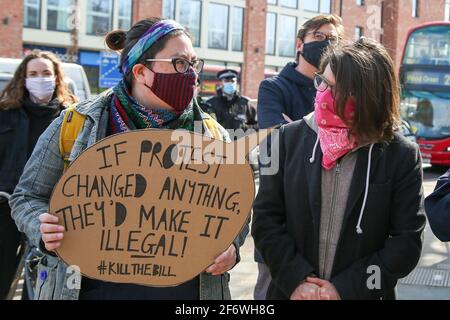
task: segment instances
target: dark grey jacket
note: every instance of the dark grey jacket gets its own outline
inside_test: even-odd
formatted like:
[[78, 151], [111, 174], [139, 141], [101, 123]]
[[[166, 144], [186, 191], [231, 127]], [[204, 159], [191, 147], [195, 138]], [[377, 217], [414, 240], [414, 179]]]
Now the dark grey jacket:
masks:
[[[335, 285], [342, 299], [394, 299], [397, 281], [410, 273], [418, 263], [421, 253], [424, 228], [426, 221], [423, 209], [422, 170], [418, 146], [409, 142], [398, 133], [390, 144], [376, 144], [373, 149], [370, 168], [368, 196], [361, 225], [363, 233], [358, 235], [356, 228], [362, 205], [368, 164], [368, 146], [358, 150], [358, 157], [347, 203], [342, 228], [330, 281]], [[321, 169], [322, 153], [318, 147], [314, 163], [310, 162], [317, 135], [303, 120], [281, 127], [279, 143], [274, 145], [279, 151], [280, 169], [275, 176], [261, 176], [259, 192], [254, 205], [254, 217], [252, 231], [256, 247], [261, 253], [270, 270], [273, 279], [267, 295], [267, 299], [288, 299], [299, 284], [312, 274], [319, 274], [319, 261], [318, 252], [321, 204]], [[381, 287], [372, 289], [370, 277], [374, 274], [374, 270], [379, 270]]]

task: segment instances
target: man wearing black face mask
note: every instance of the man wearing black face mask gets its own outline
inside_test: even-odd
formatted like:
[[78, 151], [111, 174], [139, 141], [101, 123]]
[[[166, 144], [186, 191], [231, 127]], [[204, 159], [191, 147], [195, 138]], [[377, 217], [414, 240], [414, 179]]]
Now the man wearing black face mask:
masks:
[[313, 82], [314, 73], [318, 71], [322, 54], [327, 48], [330, 45], [336, 44], [343, 35], [342, 19], [334, 15], [322, 15], [313, 18], [305, 22], [298, 31], [296, 43], [296, 61], [287, 64], [278, 76], [264, 80], [260, 85], [258, 99], [258, 107], [257, 107], [259, 127], [263, 129], [275, 126], [276, 125], [298, 120], [313, 110], [313, 98], [316, 93]]
[[[296, 61], [287, 64], [278, 76], [262, 81], [259, 88], [257, 114], [259, 129], [265, 129], [301, 119], [306, 115], [313, 111], [314, 99], [316, 92], [313, 81], [314, 73], [318, 71], [322, 55], [328, 46], [336, 44], [343, 36], [342, 18], [333, 15], [321, 15], [306, 21], [298, 31], [296, 43]], [[255, 300], [261, 300], [265, 299], [267, 289], [270, 282], [270, 274], [259, 253], [255, 250], [255, 260], [258, 264], [259, 273], [254, 293]], [[270, 146], [265, 150], [260, 150], [260, 166], [267, 165], [269, 161], [263, 158], [270, 156]]]

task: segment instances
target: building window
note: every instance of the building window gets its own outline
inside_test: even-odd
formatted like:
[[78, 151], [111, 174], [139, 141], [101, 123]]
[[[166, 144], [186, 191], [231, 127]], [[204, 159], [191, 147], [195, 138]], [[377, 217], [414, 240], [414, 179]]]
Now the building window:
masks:
[[244, 8], [237, 7], [233, 7], [233, 13], [232, 34], [232, 50], [235, 51], [242, 51], [243, 31], [244, 12]]
[[195, 0], [181, 0], [180, 3], [180, 17], [179, 22], [187, 28], [193, 39], [193, 44], [196, 48], [200, 46], [200, 41], [201, 19], [201, 1]]
[[163, 3], [163, 17], [166, 18], [171, 19], [175, 19], [175, 0], [164, 0]]
[[41, 1], [39, 0], [25, 0], [24, 5], [24, 27], [33, 28], [40, 28], [40, 15]]
[[446, 0], [445, 7], [445, 21], [450, 21], [450, 0]]
[[331, 12], [331, 0], [321, 0], [320, 3], [320, 11], [321, 13], [330, 14]]
[[359, 6], [364, 6], [365, 5], [365, 1], [363, 0], [356, 0], [356, 4]]
[[355, 40], [359, 40], [363, 35], [363, 28], [359, 26], [358, 26], [356, 27], [355, 28]]
[[278, 36], [279, 55], [286, 57], [295, 57], [295, 45], [297, 22], [297, 18], [291, 16], [279, 15], [279, 27], [280, 25]]
[[125, 30], [129, 30], [131, 28], [132, 10], [132, 0], [119, 0], [119, 12], [118, 23], [119, 29]]
[[307, 11], [315, 12], [319, 12], [319, 0], [309, 0], [307, 1], [303, 1], [303, 9]]
[[112, 15], [113, 7], [112, 0], [91, 0], [87, 2], [87, 34], [96, 36], [105, 34], [112, 29]]
[[272, 5], [277, 5], [277, 0], [267, 0], [267, 4]]
[[73, 0], [48, 0], [47, 11], [47, 30], [56, 31], [66, 31], [64, 32], [70, 31], [71, 27], [70, 26], [70, 13], [71, 15], [70, 9], [73, 4]]
[[298, 0], [279, 0], [280, 5], [284, 7], [293, 8], [297, 9], [298, 7]]
[[416, 18], [419, 17], [419, 1], [417, 0], [412, 0], [412, 17]]
[[276, 23], [277, 17], [275, 13], [267, 13], [266, 20], [266, 41], [265, 45], [266, 49], [266, 54], [273, 55], [275, 55], [276, 32]]
[[227, 49], [228, 35], [228, 26], [229, 6], [225, 5], [211, 3], [209, 4], [208, 27], [208, 47], [216, 49]]

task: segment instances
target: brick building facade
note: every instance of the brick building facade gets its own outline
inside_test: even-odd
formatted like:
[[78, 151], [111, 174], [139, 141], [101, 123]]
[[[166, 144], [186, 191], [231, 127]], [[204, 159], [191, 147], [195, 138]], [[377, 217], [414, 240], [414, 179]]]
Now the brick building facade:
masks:
[[256, 98], [258, 93], [259, 83], [261, 81], [255, 81], [255, 79], [264, 79], [265, 61], [265, 32], [267, 3], [265, 1], [255, 0], [247, 0], [247, 8], [244, 20], [244, 31], [243, 40], [244, 55], [243, 70], [241, 80], [241, 90], [247, 96]]
[[375, 39], [383, 43], [389, 51], [397, 66], [399, 67], [404, 45], [409, 29], [420, 24], [433, 21], [441, 21], [449, 18], [445, 16], [446, 0], [367, 0], [363, 1], [343, 0], [336, 0], [333, 4], [333, 12], [343, 18], [347, 40], [354, 40], [360, 36], [364, 36]]
[[[252, 98], [256, 98], [259, 84], [269, 73], [278, 71], [288, 62], [294, 60], [295, 31], [304, 21], [318, 14], [335, 13], [343, 18], [347, 39], [352, 40], [362, 35], [378, 40], [387, 47], [398, 67], [408, 29], [425, 22], [450, 19], [450, 0], [329, 0], [301, 0], [295, 1], [273, 0], [189, 0], [190, 6], [183, 5], [186, 0], [131, 0], [127, 10], [115, 8], [123, 1], [114, 0], [115, 5], [111, 7], [109, 13], [114, 16], [109, 23], [109, 29], [119, 28], [124, 21], [120, 11], [130, 11], [129, 23], [151, 16], [166, 16], [187, 24], [196, 39], [195, 49], [200, 57], [206, 60], [207, 64], [218, 68], [229, 67], [241, 69], [241, 92]], [[38, 26], [24, 26], [24, 1], [0, 0], [2, 10], [0, 14], [0, 57], [21, 57], [25, 48], [33, 47], [56, 48], [64, 57], [64, 52], [70, 45], [69, 33], [52, 30], [46, 14], [49, 9], [48, 0], [40, 0]], [[95, 83], [98, 76], [97, 57], [100, 51], [104, 50], [103, 37], [82, 28], [80, 35], [80, 46], [81, 52], [79, 61], [87, 71], [90, 82]], [[209, 41], [222, 34], [226, 40], [217, 43]], [[90, 15], [87, 5], [82, 7], [83, 15]], [[224, 27], [218, 21], [222, 18]], [[222, 14], [226, 10], [226, 19]], [[234, 28], [240, 24], [242, 28]], [[240, 22], [236, 23], [238, 17]]]
[[0, 12], [0, 57], [20, 58], [22, 54], [22, 37], [23, 5], [23, 1], [0, 0], [0, 7], [2, 8]]
[[137, 1], [133, 1], [133, 22], [134, 22], [153, 16], [161, 16], [162, 12], [163, 0], [155, 0], [147, 1], [143, 0], [139, 0]]
[[[346, 31], [346, 39], [352, 41], [360, 36], [364, 36], [378, 40], [386, 46], [397, 66], [399, 66], [405, 40], [409, 29], [422, 23], [448, 19], [445, 5], [450, 6], [446, 0], [363, 0], [359, 1], [351, 0], [331, 0], [331, 12], [342, 17]], [[245, 0], [245, 17], [244, 22], [242, 76], [241, 80], [242, 92], [249, 97], [256, 98], [260, 81], [264, 78], [264, 68], [269, 65], [272, 58], [266, 51], [266, 30], [267, 14], [272, 9], [266, 0]], [[141, 12], [162, 12], [162, 0], [145, 1], [148, 11], [135, 7], [136, 17]], [[303, 5], [300, 3], [307, 0], [299, 0], [299, 8]], [[306, 18], [298, 22], [298, 27]]]

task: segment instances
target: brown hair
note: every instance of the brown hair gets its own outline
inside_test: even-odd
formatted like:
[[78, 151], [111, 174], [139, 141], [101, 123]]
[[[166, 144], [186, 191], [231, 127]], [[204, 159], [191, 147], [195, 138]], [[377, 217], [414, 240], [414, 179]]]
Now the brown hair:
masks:
[[[127, 32], [123, 30], [115, 30], [108, 33], [105, 38], [105, 43], [111, 50], [118, 51], [121, 53], [120, 69], [125, 60], [128, 53], [138, 41], [146, 31], [156, 23], [164, 19], [157, 17], [152, 17], [140, 21], [133, 25], [129, 31]], [[139, 59], [136, 64], [152, 65], [145, 60], [154, 58], [157, 53], [163, 50], [168, 41], [172, 38], [184, 34], [190, 38], [191, 38], [190, 34], [184, 30], [177, 30], [166, 35], [150, 47]], [[126, 84], [130, 87], [132, 83], [132, 71], [128, 74], [123, 76]]]
[[50, 60], [52, 62], [56, 79], [55, 92], [60, 104], [66, 106], [78, 102], [77, 98], [72, 94], [64, 80], [64, 73], [60, 61], [53, 53], [45, 51], [34, 50], [24, 58], [17, 68], [13, 78], [1, 93], [0, 96], [0, 110], [4, 110], [16, 108], [20, 108], [23, 104], [24, 99], [28, 91], [25, 86], [25, 82], [28, 63], [32, 60], [39, 58]]
[[330, 24], [334, 25], [337, 30], [339, 40], [343, 39], [344, 32], [344, 28], [342, 23], [342, 19], [338, 16], [334, 15], [320, 15], [307, 20], [300, 28], [297, 34], [297, 38], [304, 42], [307, 33], [311, 31], [316, 31], [322, 27], [323, 25]]
[[393, 61], [385, 48], [379, 43], [364, 37], [352, 44], [347, 44], [339, 47], [329, 48], [322, 61], [322, 71], [328, 64], [336, 78], [335, 94], [336, 98], [336, 110], [340, 118], [346, 121], [344, 116], [345, 106], [348, 99], [354, 99], [356, 107], [355, 115], [352, 121], [346, 123], [351, 127], [351, 131], [362, 141], [381, 142], [387, 142], [393, 139], [394, 132], [400, 124], [400, 86]]

